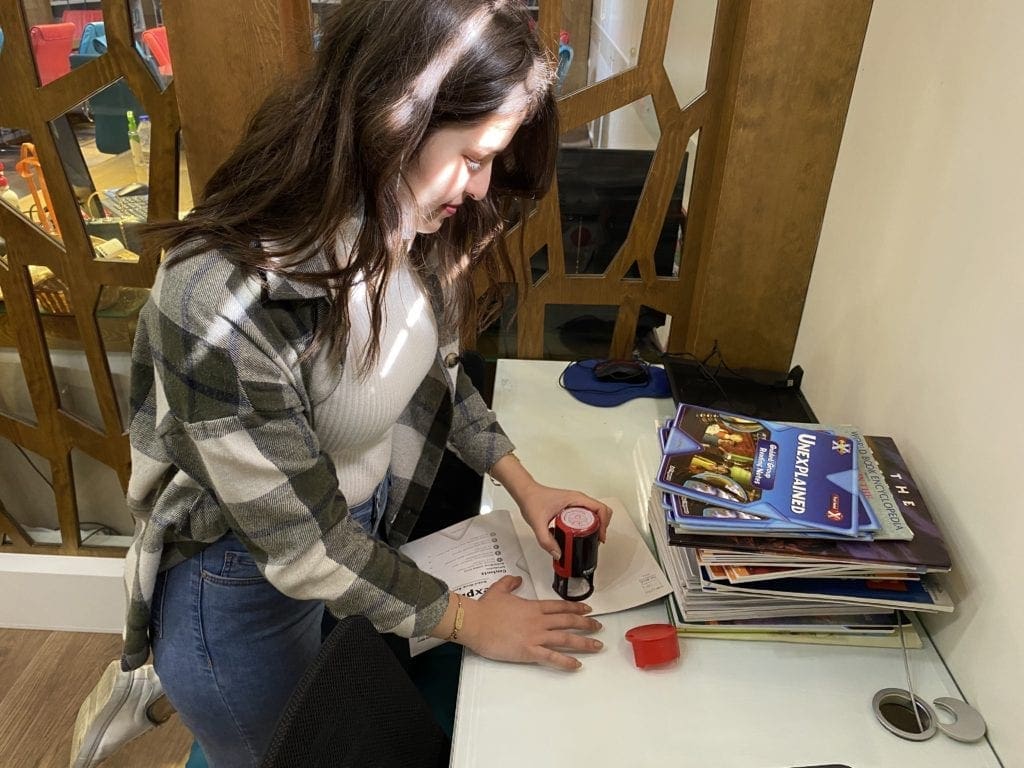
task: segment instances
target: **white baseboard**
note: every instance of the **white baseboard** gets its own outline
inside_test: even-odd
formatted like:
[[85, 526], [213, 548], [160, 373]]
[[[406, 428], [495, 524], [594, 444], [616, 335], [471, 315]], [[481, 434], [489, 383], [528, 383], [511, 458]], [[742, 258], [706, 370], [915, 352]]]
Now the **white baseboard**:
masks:
[[122, 633], [125, 605], [123, 574], [124, 560], [119, 558], [81, 557], [5, 553], [0, 556], [0, 627], [8, 628], [87, 632]]

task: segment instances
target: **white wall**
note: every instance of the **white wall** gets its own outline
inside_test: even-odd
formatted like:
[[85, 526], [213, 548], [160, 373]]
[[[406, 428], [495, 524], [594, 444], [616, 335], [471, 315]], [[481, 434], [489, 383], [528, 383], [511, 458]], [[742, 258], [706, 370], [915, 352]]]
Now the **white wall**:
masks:
[[1024, 766], [1024, 731], [1018, 723], [1024, 686], [1024, 602], [1018, 565], [1024, 545], [1020, 449], [1024, 427], [1019, 394], [1024, 388], [1024, 266], [1019, 256], [1024, 238], [1021, 185], [1024, 174], [1024, 84], [1020, 34], [1024, 27], [1024, 4], [1011, 0], [875, 0], [793, 360], [806, 368], [805, 391], [822, 421], [852, 421], [871, 433], [888, 433], [896, 439], [952, 547], [955, 571], [949, 582], [959, 605], [952, 618], [928, 622], [939, 648], [969, 700], [987, 718], [991, 739], [1006, 766]]

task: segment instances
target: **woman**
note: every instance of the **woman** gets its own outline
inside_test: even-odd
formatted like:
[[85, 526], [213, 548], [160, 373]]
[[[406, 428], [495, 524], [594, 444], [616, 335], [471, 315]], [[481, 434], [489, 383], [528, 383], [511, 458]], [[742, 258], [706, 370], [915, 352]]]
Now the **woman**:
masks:
[[498, 196], [542, 194], [550, 181], [558, 136], [551, 69], [519, 0], [351, 0], [325, 24], [314, 69], [262, 105], [236, 152], [212, 176], [199, 206], [184, 220], [153, 228], [167, 253], [138, 326], [133, 356], [130, 503], [139, 523], [126, 566], [131, 593], [122, 666], [137, 669], [151, 652], [165, 691], [215, 767], [256, 765], [293, 686], [318, 651], [322, 613], [366, 615], [381, 632], [454, 640], [490, 658], [574, 669], [580, 664], [569, 652], [595, 652], [602, 644], [585, 634], [601, 627], [580, 604], [523, 600], [511, 594], [519, 583], [507, 576], [478, 601], [459, 596], [395, 551], [413, 528], [446, 441], [468, 465], [506, 485], [544, 549], [558, 553], [547, 524], [567, 504], [592, 508], [606, 529], [610, 510], [587, 496], [538, 484], [514, 456], [512, 445], [456, 363], [459, 326], [476, 322], [471, 272], [478, 262], [494, 275], [505, 255]]

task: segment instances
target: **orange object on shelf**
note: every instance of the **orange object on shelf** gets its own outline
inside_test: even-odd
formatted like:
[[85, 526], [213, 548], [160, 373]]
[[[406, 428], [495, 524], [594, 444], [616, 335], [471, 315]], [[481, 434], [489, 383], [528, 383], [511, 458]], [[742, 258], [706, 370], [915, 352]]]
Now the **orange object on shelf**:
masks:
[[60, 229], [56, 218], [53, 213], [52, 204], [40, 163], [33, 143], [26, 142], [21, 145], [20, 161], [15, 166], [20, 176], [26, 181], [35, 204], [39, 219], [40, 226], [47, 232], [60, 238]]

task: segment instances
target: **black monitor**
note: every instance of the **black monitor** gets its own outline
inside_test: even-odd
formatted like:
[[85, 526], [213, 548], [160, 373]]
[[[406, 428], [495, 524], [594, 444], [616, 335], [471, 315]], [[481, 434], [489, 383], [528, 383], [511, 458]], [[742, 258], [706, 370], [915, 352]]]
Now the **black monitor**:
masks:
[[[625, 241], [654, 157], [654, 150], [561, 147], [558, 154], [557, 170], [567, 273], [584, 272], [591, 274], [602, 274]], [[660, 223], [660, 234], [653, 255], [658, 276], [669, 276], [673, 274], [677, 251], [685, 230], [685, 217], [683, 211], [683, 191], [686, 163], [685, 158], [666, 215]], [[635, 268], [626, 276], [640, 278]]]

